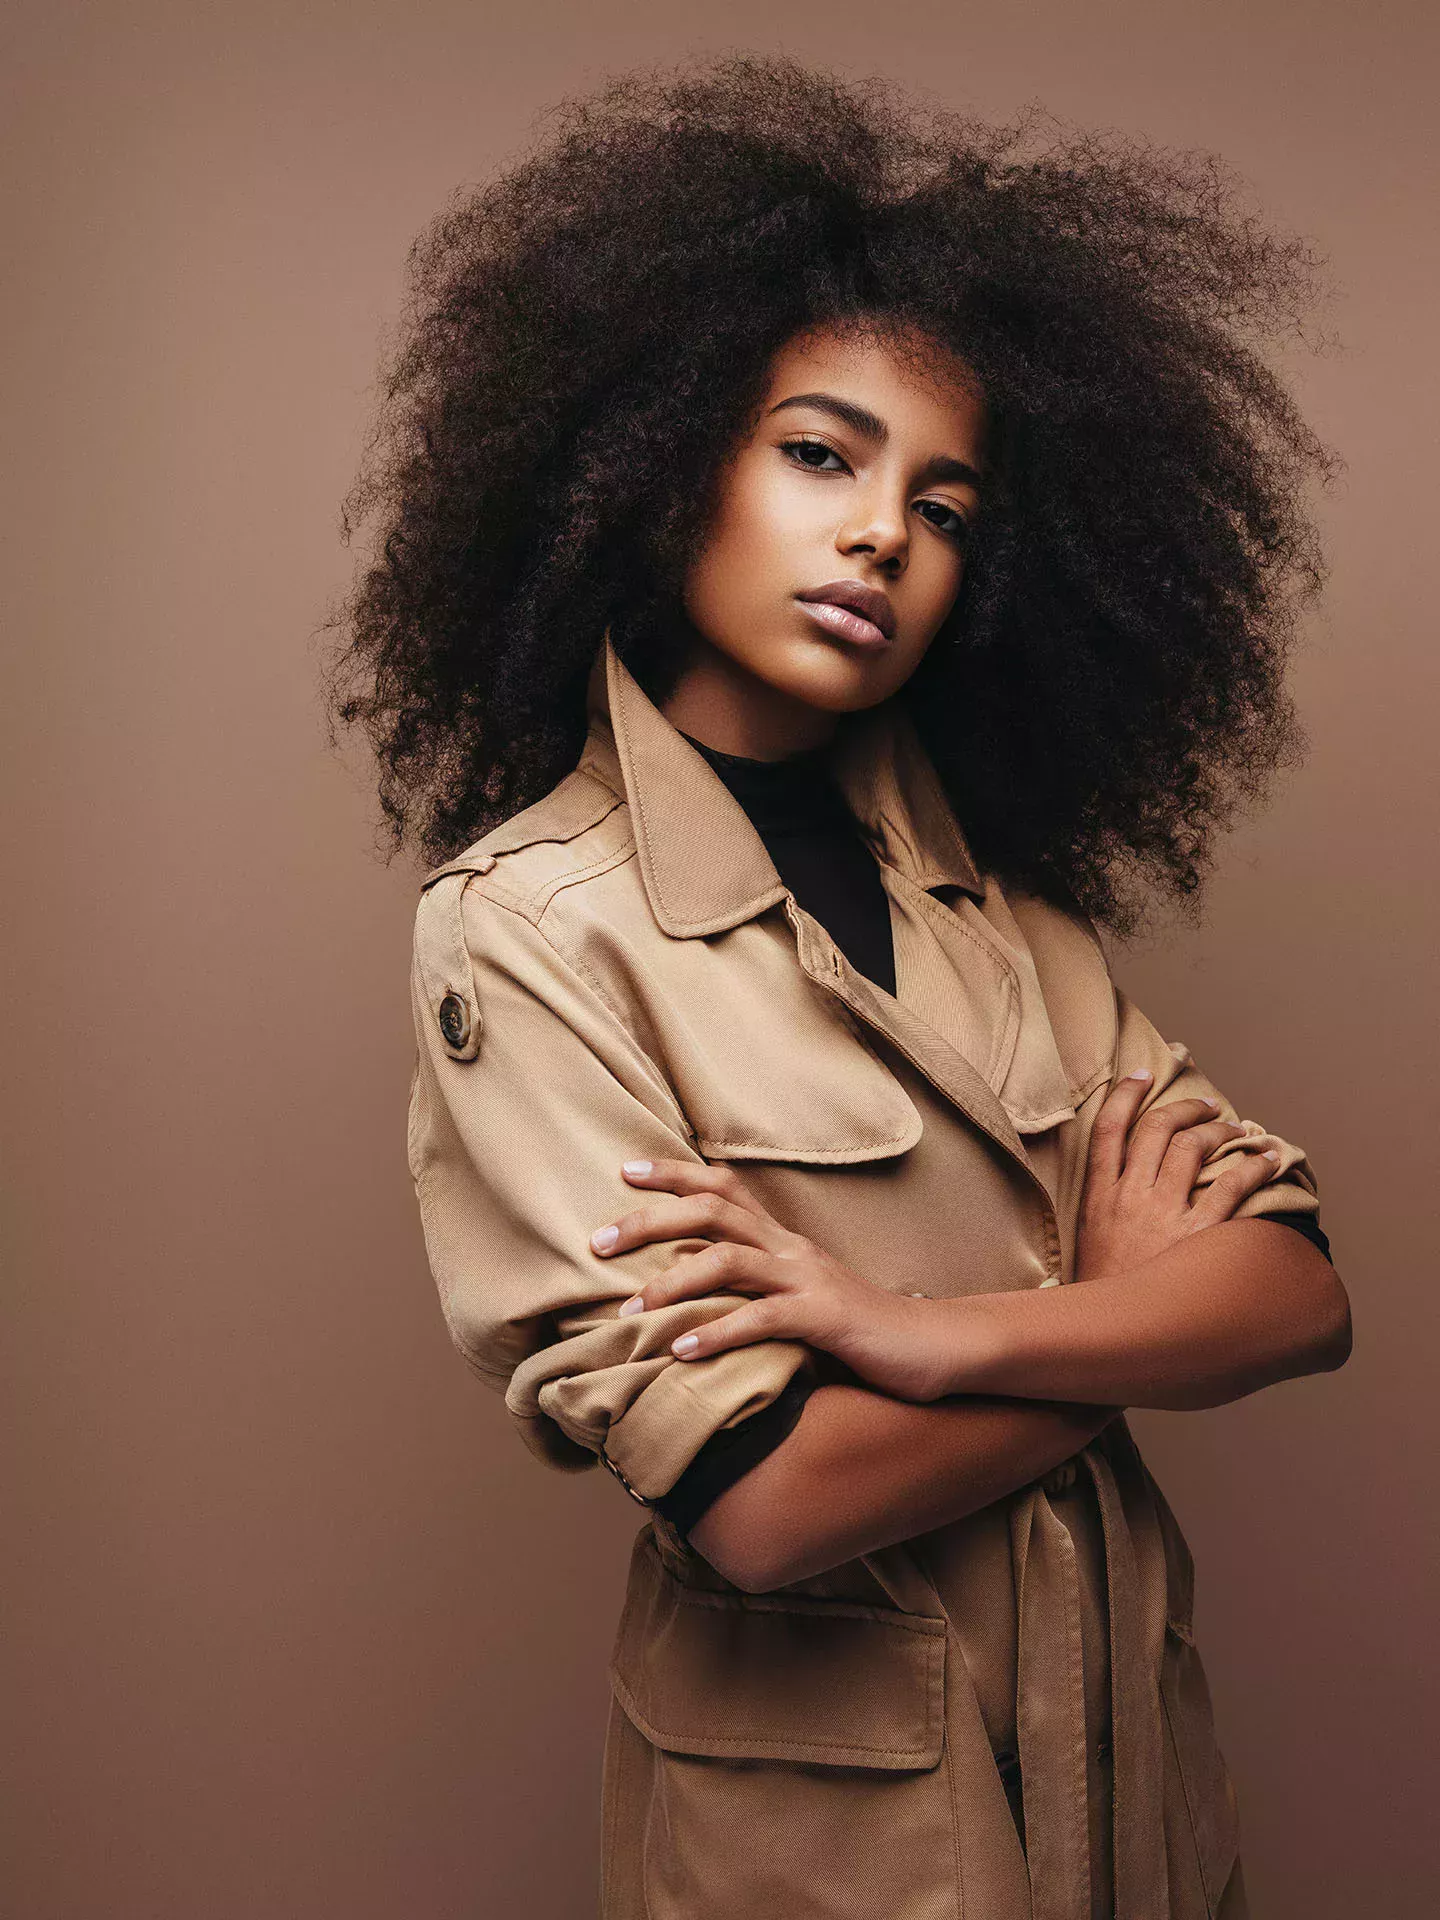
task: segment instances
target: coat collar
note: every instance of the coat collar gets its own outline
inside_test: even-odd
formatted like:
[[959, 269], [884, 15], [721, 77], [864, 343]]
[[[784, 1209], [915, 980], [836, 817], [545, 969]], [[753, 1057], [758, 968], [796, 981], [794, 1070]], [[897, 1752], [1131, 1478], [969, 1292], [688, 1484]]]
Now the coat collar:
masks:
[[[666, 933], [680, 937], [707, 935], [736, 926], [784, 898], [785, 886], [746, 813], [708, 763], [650, 699], [616, 653], [607, 627], [587, 684], [588, 733], [580, 764], [627, 800], [643, 882], [654, 917]], [[951, 883], [980, 900], [987, 891], [932, 763], [903, 707], [892, 698], [871, 709], [843, 716], [830, 750], [829, 762], [857, 822], [879, 856], [924, 890]]]

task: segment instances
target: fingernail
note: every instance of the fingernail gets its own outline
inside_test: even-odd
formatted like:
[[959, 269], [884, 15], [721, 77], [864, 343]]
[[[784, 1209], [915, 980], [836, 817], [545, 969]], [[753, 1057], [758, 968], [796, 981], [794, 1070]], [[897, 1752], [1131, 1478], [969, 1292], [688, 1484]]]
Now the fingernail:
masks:
[[618, 1310], [618, 1317], [629, 1316], [641, 1311], [644, 1305], [643, 1296], [636, 1295], [623, 1302]]
[[1148, 1069], [1141, 1068], [1133, 1071], [1125, 1077], [1132, 1078], [1143, 1081], [1147, 1081], [1153, 1078], [1153, 1073]]
[[1198, 1096], [1204, 1104], [1213, 1109], [1218, 1109], [1220, 1104], [1219, 1100], [1208, 1096]]
[[1264, 1150], [1261, 1156], [1273, 1162], [1278, 1162], [1280, 1157], [1278, 1151], [1274, 1150]]
[[672, 1351], [678, 1355], [683, 1355], [693, 1350], [699, 1343], [697, 1334], [687, 1334], [679, 1337], [672, 1344]]
[[608, 1250], [615, 1242], [618, 1237], [619, 1228], [613, 1224], [596, 1230], [591, 1237], [591, 1244], [598, 1251]]
[[622, 1163], [622, 1171], [630, 1174], [641, 1175], [648, 1175], [653, 1169], [653, 1163], [649, 1160], [635, 1160]]

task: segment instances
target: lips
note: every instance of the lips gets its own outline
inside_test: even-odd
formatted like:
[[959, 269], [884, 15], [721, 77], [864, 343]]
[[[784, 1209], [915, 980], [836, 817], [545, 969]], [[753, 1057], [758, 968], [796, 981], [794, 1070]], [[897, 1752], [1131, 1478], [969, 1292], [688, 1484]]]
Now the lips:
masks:
[[866, 623], [875, 632], [867, 634], [859, 627], [847, 634], [842, 624], [836, 628], [843, 636], [860, 640], [893, 639], [897, 627], [893, 608], [885, 593], [853, 580], [843, 579], [795, 595], [802, 602], [820, 607], [838, 608]]

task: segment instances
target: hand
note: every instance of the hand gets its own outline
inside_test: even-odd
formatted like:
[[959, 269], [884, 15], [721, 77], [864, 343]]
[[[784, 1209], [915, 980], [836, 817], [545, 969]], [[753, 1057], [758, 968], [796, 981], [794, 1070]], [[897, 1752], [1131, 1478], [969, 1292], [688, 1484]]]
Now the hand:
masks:
[[1199, 1167], [1214, 1149], [1247, 1131], [1240, 1123], [1214, 1118], [1214, 1103], [1197, 1097], [1156, 1105], [1136, 1121], [1135, 1115], [1148, 1090], [1151, 1076], [1142, 1077], [1128, 1076], [1116, 1081], [1097, 1115], [1091, 1137], [1078, 1221], [1075, 1280], [1086, 1281], [1130, 1271], [1190, 1235], [1230, 1219], [1241, 1201], [1273, 1176], [1278, 1158], [1275, 1152], [1235, 1154], [1229, 1167], [1190, 1201]]
[[664, 1197], [615, 1221], [614, 1241], [593, 1250], [607, 1255], [657, 1240], [708, 1235], [713, 1245], [678, 1257], [668, 1270], [619, 1307], [620, 1314], [651, 1311], [679, 1300], [729, 1293], [756, 1296], [672, 1343], [677, 1358], [690, 1361], [765, 1339], [796, 1339], [829, 1353], [880, 1390], [900, 1398], [925, 1401], [951, 1391], [956, 1359], [952, 1340], [947, 1360], [934, 1322], [938, 1303], [876, 1287], [802, 1236], [788, 1231], [768, 1213], [731, 1168], [660, 1159], [645, 1174], [622, 1168], [626, 1179], [668, 1191]]

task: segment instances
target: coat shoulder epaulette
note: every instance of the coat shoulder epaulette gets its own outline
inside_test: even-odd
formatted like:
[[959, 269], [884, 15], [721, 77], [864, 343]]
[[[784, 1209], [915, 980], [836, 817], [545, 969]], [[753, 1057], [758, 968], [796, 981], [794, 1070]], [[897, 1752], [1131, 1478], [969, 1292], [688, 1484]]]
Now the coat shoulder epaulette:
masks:
[[621, 798], [591, 773], [577, 766], [556, 788], [423, 876], [415, 927], [415, 957], [423, 989], [448, 1054], [457, 1059], [475, 1058], [484, 1021], [477, 998], [462, 919], [463, 897], [468, 887], [492, 873], [505, 876], [500, 890], [520, 898], [528, 891], [523, 874], [505, 875], [505, 868], [531, 848], [571, 843], [624, 804]]

